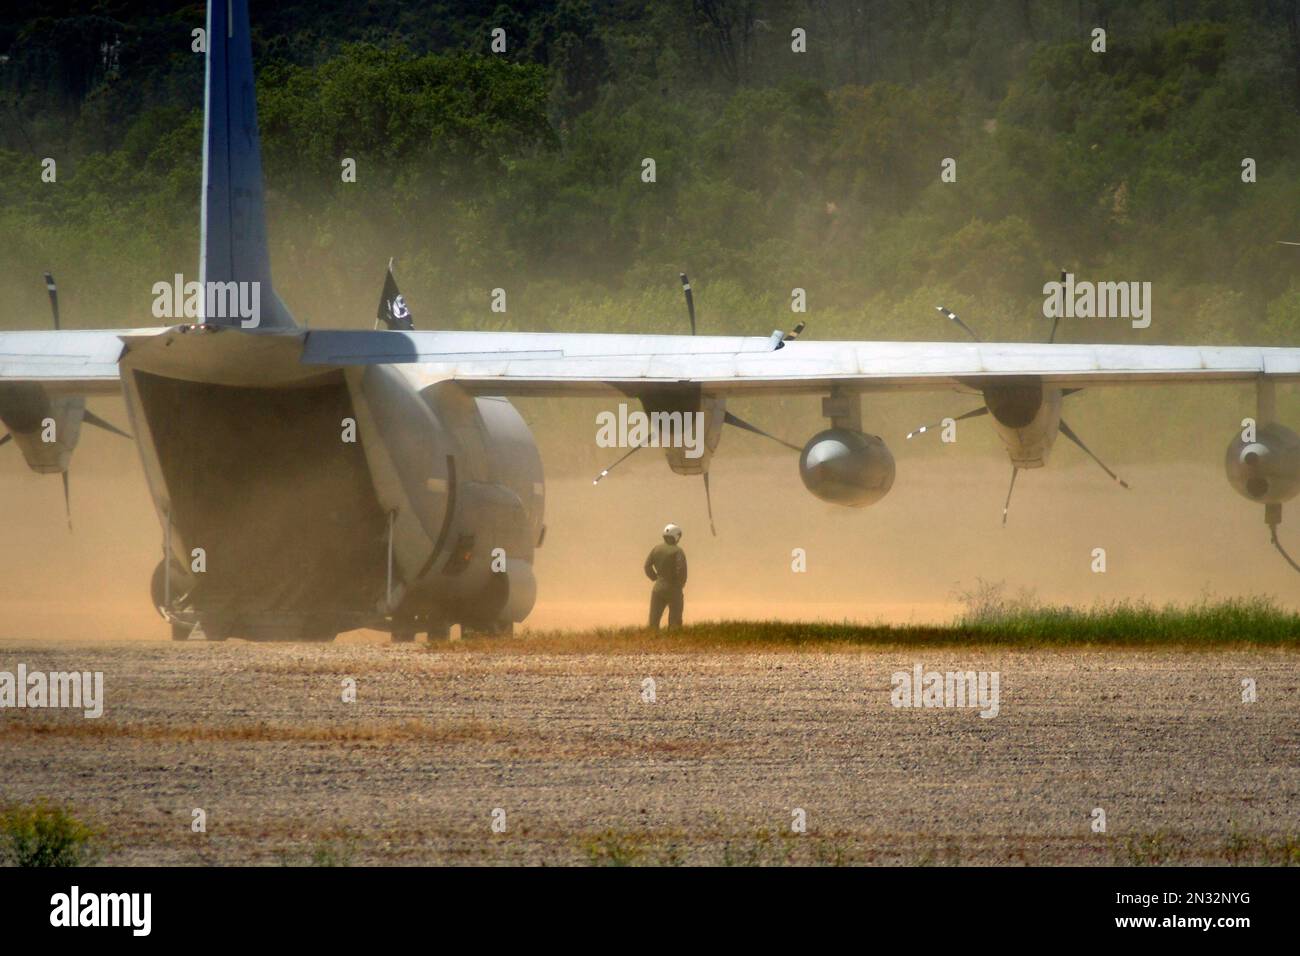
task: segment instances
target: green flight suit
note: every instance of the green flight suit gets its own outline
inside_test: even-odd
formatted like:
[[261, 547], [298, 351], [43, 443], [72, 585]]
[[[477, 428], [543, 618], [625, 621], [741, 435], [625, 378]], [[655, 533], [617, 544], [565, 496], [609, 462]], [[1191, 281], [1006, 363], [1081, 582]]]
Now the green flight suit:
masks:
[[654, 582], [651, 595], [648, 626], [653, 629], [659, 629], [664, 609], [668, 609], [669, 615], [668, 624], [670, 628], [681, 627], [684, 603], [683, 590], [687, 580], [687, 562], [684, 552], [679, 546], [665, 542], [654, 547], [645, 561], [644, 570], [647, 577]]

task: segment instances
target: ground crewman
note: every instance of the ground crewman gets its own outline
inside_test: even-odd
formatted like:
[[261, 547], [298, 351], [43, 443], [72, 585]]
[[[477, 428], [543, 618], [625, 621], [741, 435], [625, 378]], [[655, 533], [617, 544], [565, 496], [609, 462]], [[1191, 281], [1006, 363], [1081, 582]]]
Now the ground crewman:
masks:
[[644, 565], [645, 575], [654, 582], [651, 595], [648, 627], [658, 630], [665, 606], [669, 611], [668, 628], [680, 627], [682, 623], [684, 600], [683, 590], [687, 580], [687, 561], [684, 552], [678, 545], [683, 530], [678, 526], [670, 523], [663, 529], [663, 543], [656, 545], [649, 554]]

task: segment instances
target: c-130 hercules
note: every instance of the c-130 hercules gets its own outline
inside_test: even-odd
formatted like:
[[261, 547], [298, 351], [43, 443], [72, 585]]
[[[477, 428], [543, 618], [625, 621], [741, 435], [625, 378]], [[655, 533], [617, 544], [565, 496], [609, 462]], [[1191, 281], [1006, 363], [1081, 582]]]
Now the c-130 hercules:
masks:
[[[616, 394], [640, 400], [647, 411], [703, 412], [706, 429], [702, 456], [666, 449], [674, 472], [706, 475], [725, 423], [766, 434], [725, 410], [730, 395], [816, 394], [830, 423], [803, 446], [798, 468], [806, 488], [826, 502], [861, 507], [882, 499], [894, 481], [894, 459], [882, 439], [862, 432], [859, 398], [866, 392], [905, 389], [977, 390], [1016, 470], [1043, 466], [1059, 431], [1081, 444], [1060, 418], [1061, 397], [1084, 386], [1221, 382], [1257, 384], [1256, 434], [1235, 436], [1227, 452], [1227, 476], [1236, 491], [1262, 505], [1276, 545], [1282, 505], [1300, 490], [1300, 438], [1274, 420], [1274, 384], [1300, 380], [1300, 348], [807, 341], [776, 331], [770, 337], [413, 331], [397, 309], [387, 331], [309, 330], [298, 326], [273, 289], [268, 256], [247, 2], [217, 0], [208, 6], [200, 272], [205, 312], [197, 324], [127, 330], [0, 332], [0, 417], [31, 468], [66, 475], [82, 422], [103, 423], [84, 409], [87, 395], [123, 394], [165, 545], [153, 584], [154, 601], [176, 637], [325, 640], [357, 626], [388, 630], [396, 641], [445, 634], [451, 625], [498, 632], [524, 620], [535, 602], [534, 553], [543, 541], [544, 483], [538, 448], [509, 397]], [[261, 300], [255, 324], [214, 306], [252, 288]], [[356, 442], [340, 440], [347, 420], [354, 422]]]

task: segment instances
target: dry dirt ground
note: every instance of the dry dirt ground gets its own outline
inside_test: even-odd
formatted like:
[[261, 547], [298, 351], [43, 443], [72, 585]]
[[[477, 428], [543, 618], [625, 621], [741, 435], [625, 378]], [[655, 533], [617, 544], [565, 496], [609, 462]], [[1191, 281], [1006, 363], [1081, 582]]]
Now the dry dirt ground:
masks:
[[[0, 668], [103, 671], [107, 709], [98, 721], [64, 711], [0, 710], [0, 800], [64, 800], [106, 832], [105, 863], [138, 864], [433, 864], [1110, 863], [1300, 862], [1300, 654], [1274, 651], [970, 650], [683, 651], [519, 638], [397, 647], [361, 638], [329, 646], [0, 640]], [[890, 675], [918, 663], [931, 670], [993, 670], [1001, 674], [1001, 713], [985, 720], [972, 711], [895, 709], [890, 702]], [[1242, 703], [1242, 679], [1256, 680], [1258, 702]], [[192, 833], [193, 810], [206, 813], [206, 833]], [[1092, 832], [1094, 808], [1105, 812], [1106, 833]], [[356, 702], [341, 700], [347, 678], [356, 680]], [[807, 833], [791, 832], [797, 809], [805, 812]], [[655, 702], [643, 700], [647, 679], [654, 680]]]

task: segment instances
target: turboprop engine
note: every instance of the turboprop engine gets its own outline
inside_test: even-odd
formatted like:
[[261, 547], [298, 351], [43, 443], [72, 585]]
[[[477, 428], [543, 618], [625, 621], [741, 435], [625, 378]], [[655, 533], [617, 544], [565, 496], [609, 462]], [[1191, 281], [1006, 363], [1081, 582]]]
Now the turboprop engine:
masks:
[[85, 400], [79, 397], [49, 395], [42, 386], [31, 384], [17, 384], [0, 389], [0, 419], [32, 470], [38, 473], [66, 473], [80, 436], [80, 429], [85, 413]]

